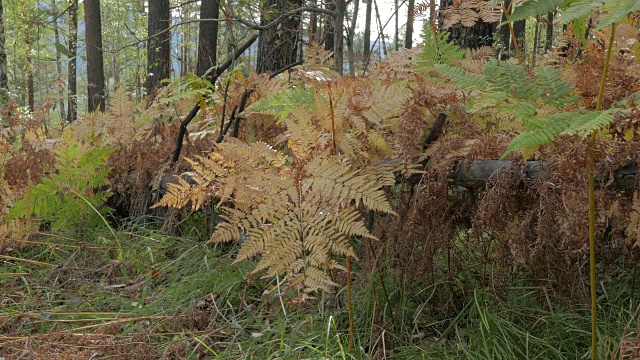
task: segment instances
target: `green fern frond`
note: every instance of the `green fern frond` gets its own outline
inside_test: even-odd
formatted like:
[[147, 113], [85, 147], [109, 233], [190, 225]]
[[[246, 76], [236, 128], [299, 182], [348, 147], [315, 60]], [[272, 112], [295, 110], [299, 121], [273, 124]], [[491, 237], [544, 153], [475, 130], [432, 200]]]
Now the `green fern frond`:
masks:
[[622, 21], [629, 15], [640, 10], [640, 1], [636, 0], [579, 0], [571, 3], [569, 7], [560, 15], [560, 23], [566, 24], [572, 21], [584, 18], [596, 12], [600, 12], [601, 14], [596, 30], [600, 30], [615, 23]]
[[560, 14], [559, 19], [560, 23], [567, 24], [575, 20], [579, 19], [583, 19], [590, 15], [602, 6], [603, 0], [580, 0], [571, 2], [569, 6]]
[[446, 76], [458, 85], [468, 91], [479, 90], [486, 90], [488, 86], [488, 82], [484, 76], [472, 73], [465, 70], [463, 68], [452, 66], [445, 64], [439, 64], [434, 66], [434, 69], [441, 74]]
[[500, 63], [496, 61], [486, 63], [483, 69], [483, 73], [490, 85], [491, 91], [499, 91], [523, 100], [530, 100], [540, 98], [541, 92], [536, 86], [535, 82], [533, 81], [523, 65], [518, 64]]
[[556, 6], [560, 6], [566, 1], [562, 0], [529, 0], [514, 8], [512, 13], [509, 17], [509, 22], [513, 22], [526, 19], [530, 17], [535, 17], [541, 15], [546, 15], [549, 11], [553, 11]]
[[424, 34], [424, 49], [419, 53], [416, 67], [419, 72], [427, 73], [433, 69], [434, 65], [441, 64], [454, 64], [464, 58], [465, 51], [455, 44], [450, 42], [449, 41], [449, 33], [445, 31], [437, 34], [438, 38], [437, 42], [434, 33], [429, 27], [429, 23], [425, 21]]
[[580, 96], [570, 96], [574, 91], [574, 87], [562, 80], [560, 72], [549, 66], [534, 67], [534, 70], [536, 85], [541, 91], [542, 100], [547, 104], [549, 104], [559, 108], [560, 107], [566, 106], [580, 99]]
[[574, 118], [567, 128], [560, 135], [572, 135], [577, 134], [583, 137], [585, 137], [595, 132], [612, 124], [615, 120], [614, 113], [618, 111], [618, 109], [610, 109], [603, 111], [599, 111], [587, 112]]
[[613, 115], [618, 109], [611, 109], [597, 112], [583, 110], [559, 113], [530, 120], [527, 124], [529, 130], [521, 133], [517, 137], [513, 139], [503, 157], [504, 158], [512, 152], [525, 149], [533, 149], [546, 144], [552, 144], [560, 135], [572, 135], [577, 134], [581, 136], [587, 136], [601, 129], [610, 125], [615, 119]]
[[[51, 221], [53, 228], [64, 226], [87, 226], [101, 224], [101, 220], [95, 212], [94, 208], [100, 209], [102, 216], [109, 211], [102, 206], [110, 194], [107, 192], [98, 190], [107, 183], [109, 169], [106, 165], [109, 155], [117, 149], [113, 147], [93, 147], [85, 146], [75, 139], [67, 132], [64, 136], [63, 140], [54, 150], [57, 161], [55, 166], [56, 172], [41, 179], [41, 183], [28, 189], [31, 212], [44, 221]], [[7, 212], [8, 219], [25, 217], [26, 205], [23, 199], [14, 203], [14, 207]]]
[[259, 100], [251, 105], [248, 109], [258, 112], [276, 116], [280, 120], [287, 118], [296, 108], [301, 107], [305, 108], [308, 112], [313, 112], [315, 109], [316, 94], [313, 88], [306, 89], [298, 86], [297, 88], [287, 89]]
[[598, 30], [602, 29], [615, 23], [619, 23], [629, 15], [640, 11], [640, 0], [608, 0], [604, 2], [601, 11], [605, 14], [600, 17], [597, 29]]

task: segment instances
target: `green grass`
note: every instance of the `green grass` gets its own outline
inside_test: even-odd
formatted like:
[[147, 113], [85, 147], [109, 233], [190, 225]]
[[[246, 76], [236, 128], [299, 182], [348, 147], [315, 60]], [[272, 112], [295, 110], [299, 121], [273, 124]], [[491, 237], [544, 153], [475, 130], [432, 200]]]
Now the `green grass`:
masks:
[[[207, 236], [197, 231], [202, 226], [186, 222], [181, 236], [172, 236], [132, 223], [125, 225], [115, 233], [123, 244], [123, 252], [114, 244], [112, 231], [103, 227], [38, 238], [50, 245], [31, 244], [14, 250], [12, 256], [47, 262], [55, 267], [0, 260], [0, 273], [26, 273], [30, 275], [0, 277], [0, 287], [5, 300], [0, 310], [0, 329], [10, 329], [13, 335], [32, 335], [75, 328], [100, 322], [55, 323], [48, 320], [73, 320], [111, 318], [124, 316], [147, 317], [152, 320], [127, 323], [117, 328], [120, 337], [151, 333], [151, 341], [158, 354], [169, 352], [176, 346], [182, 347], [181, 356], [194, 359], [203, 354], [219, 359], [364, 359], [385, 357], [391, 359], [582, 359], [590, 355], [590, 321], [588, 306], [550, 297], [548, 301], [539, 291], [524, 287], [501, 291], [499, 300], [493, 293], [478, 288], [477, 273], [462, 274], [451, 284], [437, 276], [429, 283], [409, 285], [390, 268], [384, 268], [380, 274], [357, 278], [353, 285], [355, 337], [355, 348], [348, 350], [346, 293], [339, 288], [334, 295], [323, 294], [303, 305], [286, 304], [293, 297], [279, 288], [276, 280], [246, 279], [255, 264], [248, 262], [233, 264], [236, 246], [227, 244], [212, 246], [205, 245]], [[625, 334], [634, 340], [637, 335], [639, 289], [634, 289], [631, 273], [623, 270], [605, 276], [599, 304], [599, 359], [611, 359], [620, 349], [620, 342]], [[113, 285], [139, 283], [143, 286], [130, 294], [108, 288]], [[526, 283], [524, 279], [513, 279], [513, 284]], [[59, 315], [66, 312], [86, 312], [83, 314]], [[25, 321], [24, 313], [32, 314], [31, 321]]]

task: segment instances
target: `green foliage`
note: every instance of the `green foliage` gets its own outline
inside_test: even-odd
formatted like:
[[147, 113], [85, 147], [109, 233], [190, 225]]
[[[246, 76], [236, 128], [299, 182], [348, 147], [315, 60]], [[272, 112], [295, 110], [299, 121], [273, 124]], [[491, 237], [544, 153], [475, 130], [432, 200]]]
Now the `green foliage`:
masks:
[[582, 110], [567, 112], [563, 112], [547, 116], [532, 118], [525, 123], [527, 130], [521, 133], [512, 141], [503, 157], [514, 151], [526, 149], [534, 149], [542, 145], [551, 144], [561, 135], [572, 135], [576, 134], [585, 137], [600, 129], [609, 125], [615, 120], [613, 113], [618, 109], [611, 109], [599, 112]]
[[488, 82], [484, 76], [472, 73], [462, 68], [445, 64], [438, 64], [433, 67], [436, 71], [452, 80], [455, 83], [465, 90], [469, 91], [480, 90], [486, 90], [489, 86]]
[[549, 11], [553, 11], [556, 6], [560, 6], [566, 1], [562, 0], [529, 0], [514, 8], [513, 12], [509, 17], [509, 22], [513, 22], [526, 19], [530, 17], [534, 17], [542, 15], [546, 15]]
[[596, 31], [624, 20], [629, 15], [640, 10], [640, 1], [636, 0], [579, 0], [571, 3], [563, 13], [560, 19], [561, 23], [565, 24], [578, 19], [582, 19], [596, 12], [600, 12], [599, 22]]
[[[40, 184], [33, 186], [28, 190], [29, 208], [32, 214], [37, 216], [43, 221], [51, 222], [54, 229], [64, 226], [88, 226], [97, 224], [100, 220], [94, 209], [99, 209], [108, 197], [110, 192], [99, 189], [106, 184], [109, 170], [105, 165], [109, 156], [117, 148], [113, 147], [90, 147], [82, 144], [68, 135], [55, 150], [56, 158], [56, 172], [42, 178]], [[25, 199], [16, 202], [8, 214], [8, 219], [32, 215], [27, 213]], [[100, 212], [106, 212], [102, 208]]]
[[423, 31], [424, 47], [418, 56], [417, 69], [422, 72], [427, 73], [437, 64], [446, 64], [450, 65], [458, 62], [464, 57], [465, 51], [455, 44], [448, 41], [450, 33], [445, 31], [438, 33], [438, 37], [437, 40], [433, 32], [430, 28], [428, 22], [425, 22], [425, 26]]
[[215, 88], [211, 82], [201, 77], [191, 73], [189, 73], [184, 76], [171, 82], [166, 86], [158, 97], [161, 103], [165, 104], [177, 102], [187, 99], [189, 100], [193, 99], [202, 106], [205, 106], [207, 101], [213, 98]]
[[315, 92], [313, 88], [307, 89], [300, 87], [290, 89], [286, 89], [267, 97], [261, 99], [251, 105], [248, 109], [254, 111], [272, 115], [281, 121], [286, 118], [296, 109], [301, 107], [310, 112], [314, 111], [316, 98]]

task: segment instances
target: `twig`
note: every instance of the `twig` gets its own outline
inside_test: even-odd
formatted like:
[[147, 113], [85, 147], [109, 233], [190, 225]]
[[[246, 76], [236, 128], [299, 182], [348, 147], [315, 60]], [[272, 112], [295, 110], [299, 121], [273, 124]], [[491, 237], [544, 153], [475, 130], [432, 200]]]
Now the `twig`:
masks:
[[[236, 49], [236, 51], [225, 62], [214, 69], [210, 76], [210, 82], [214, 83], [220, 75], [222, 73], [229, 68], [236, 59], [253, 44], [258, 37], [258, 34], [253, 34], [243, 45]], [[185, 118], [181, 121], [178, 136], [176, 140], [176, 146], [174, 152], [173, 150], [172, 164], [175, 164], [179, 159], [181, 150], [183, 145], [184, 137], [186, 133], [187, 127], [200, 110], [200, 105], [196, 104]]]

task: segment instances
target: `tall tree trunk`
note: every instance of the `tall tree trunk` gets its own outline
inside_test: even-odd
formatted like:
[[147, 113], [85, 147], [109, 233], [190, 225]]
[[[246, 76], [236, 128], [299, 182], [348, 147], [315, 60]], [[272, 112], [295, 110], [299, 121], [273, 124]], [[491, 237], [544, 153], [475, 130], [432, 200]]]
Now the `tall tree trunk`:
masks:
[[536, 21], [535, 26], [534, 38], [532, 56], [532, 66], [535, 67], [537, 51], [538, 49], [540, 35], [539, 34], [539, 23], [540, 22]]
[[[502, 44], [504, 51], [509, 51], [510, 47], [511, 37], [510, 29], [508, 24], [504, 24], [507, 18], [507, 14], [503, 13], [501, 19], [502, 26], [500, 24], [499, 33], [500, 41]], [[511, 9], [511, 4], [512, 0], [504, 0], [504, 9], [508, 11], [510, 15]]]
[[0, 0], [0, 109], [4, 108], [7, 102], [8, 98], [8, 77], [7, 60], [5, 44], [5, 35], [4, 26], [3, 7], [2, 0]]
[[399, 51], [399, 42], [400, 44], [399, 35], [399, 0], [394, 0], [394, 5], [395, 15], [394, 13], [395, 21], [394, 44], [395, 51]]
[[413, 40], [413, 30], [414, 16], [415, 0], [409, 0], [408, 2], [407, 23], [406, 27], [405, 46], [406, 49], [410, 49], [412, 48]]
[[[520, 20], [513, 23], [513, 29], [514, 35], [517, 41], [518, 48], [520, 49], [521, 56], [525, 59], [525, 40], [526, 24], [526, 20]], [[512, 41], [511, 45], [511, 49], [515, 51], [515, 45]]]
[[[59, 92], [59, 98], [60, 96], [58, 107], [59, 105], [60, 117], [61, 121], [65, 121], [66, 119], [65, 103], [64, 98], [64, 91], [61, 86]], [[56, 46], [56, 67], [59, 79], [63, 78], [62, 77], [62, 68], [61, 57], [60, 52], [58, 46]], [[54, 39], [56, 44], [60, 44], [59, 31], [58, 19], [56, 18], [53, 23]], [[57, 15], [57, 5], [55, 1], [56, 0], [52, 0], [52, 11], [55, 17]]]
[[[312, 41], [317, 43], [318, 39], [318, 17], [316, 13], [311, 11], [310, 16], [309, 37], [310, 41]], [[313, 0], [313, 6], [317, 6], [317, 0]]]
[[162, 80], [170, 78], [170, 34], [168, 30], [169, 26], [170, 18], [169, 0], [149, 0], [148, 30], [148, 34], [150, 38], [147, 42], [147, 69], [148, 73], [146, 83], [147, 94], [153, 94], [156, 90], [162, 86]]
[[546, 39], [545, 48], [548, 51], [552, 49], [553, 43], [553, 34], [554, 30], [553, 26], [554, 16], [554, 12], [550, 11], [547, 15], [546, 35]]
[[378, 29], [379, 29], [378, 33], [378, 37], [380, 38], [383, 50], [383, 52], [385, 56], [388, 54], [386, 44], [384, 31], [379, 12], [376, 0], [373, 0], [375, 8], [376, 16], [378, 23]]
[[365, 24], [364, 33], [364, 39], [363, 52], [364, 62], [367, 63], [367, 59], [369, 58], [371, 49], [371, 20], [373, 4], [372, 5], [373, 0], [368, 0], [366, 3]]
[[24, 34], [24, 39], [26, 51], [25, 52], [26, 57], [27, 77], [28, 106], [30, 112], [33, 112], [35, 107], [34, 89], [34, 85], [33, 66], [31, 54], [31, 42], [29, 34], [26, 31]]
[[88, 112], [101, 111], [105, 111], [105, 84], [104, 65], [102, 45], [101, 19], [100, 10], [100, 0], [85, 0], [85, 26], [87, 61], [88, 101]]
[[[197, 73], [200, 77], [205, 74], [207, 70], [215, 66], [217, 61], [217, 52], [218, 30], [219, 26], [218, 22], [200, 22], [199, 27], [198, 56], [197, 54]], [[201, 0], [200, 15], [200, 19], [217, 19], [219, 16], [219, 0]]]
[[67, 98], [68, 102], [68, 113], [67, 122], [72, 123], [77, 117], [77, 74], [76, 70], [77, 62], [77, 20], [78, 0], [71, 0], [69, 7], [69, 26], [68, 45], [67, 47], [70, 53], [68, 57], [69, 58], [68, 67], [68, 83], [67, 88], [68, 94]]
[[348, 35], [347, 39], [348, 43], [348, 55], [349, 67], [350, 75], [355, 76], [356, 74], [355, 64], [355, 60], [354, 47], [353, 49], [355, 34], [355, 30], [357, 23], [359, 4], [360, 1], [356, 0], [354, 4], [354, 10], [352, 15], [351, 24], [348, 31]]
[[[187, 35], [187, 25], [185, 25], [181, 28], [180, 47], [180, 76], [185, 76], [187, 73], [187, 64], [186, 60], [188, 51], [187, 42], [188, 44]], [[185, 22], [188, 20], [186, 7], [185, 9], [184, 5], [181, 9], [181, 22]]]
[[343, 68], [344, 52], [344, 33], [343, 28], [346, 10], [346, 0], [335, 0], [335, 8], [336, 16], [334, 20], [334, 70], [342, 75], [344, 70]]
[[[334, 50], [335, 31], [334, 27], [335, 23], [335, 19], [330, 16], [326, 15], [324, 22], [324, 31], [323, 36], [325, 44], [325, 50], [330, 51]], [[332, 1], [328, 1], [325, 7], [329, 10], [336, 11], [335, 5]]]
[[[256, 70], [260, 73], [266, 72], [270, 73], [278, 70], [297, 61], [299, 29], [302, 16], [298, 13], [281, 20], [277, 26], [273, 26], [261, 32], [258, 46], [257, 63]], [[263, 25], [280, 18], [278, 14], [304, 6], [304, 0], [267, 0], [264, 8], [261, 23]]]

